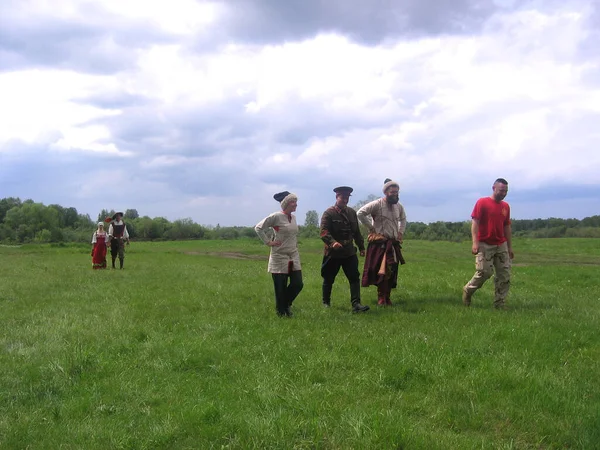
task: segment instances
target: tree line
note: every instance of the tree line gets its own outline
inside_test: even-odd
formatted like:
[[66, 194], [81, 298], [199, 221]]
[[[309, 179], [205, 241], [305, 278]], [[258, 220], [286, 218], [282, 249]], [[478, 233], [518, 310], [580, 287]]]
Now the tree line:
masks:
[[[12, 197], [0, 199], [0, 244], [89, 242], [98, 222], [112, 216], [116, 211], [103, 209], [94, 220], [87, 214], [80, 214], [75, 207], [65, 207], [55, 204], [45, 205], [29, 199], [24, 201]], [[256, 235], [253, 226], [239, 226], [227, 227], [197, 224], [189, 218], [170, 221], [162, 217], [140, 216], [136, 209], [127, 209], [123, 214], [131, 239], [140, 240], [238, 239], [245, 238], [255, 239]], [[565, 219], [555, 218], [512, 221], [513, 236], [518, 237], [547, 238], [562, 237], [589, 237], [600, 238], [600, 216], [596, 215], [582, 219]], [[422, 222], [409, 222], [404, 239], [442, 240], [459, 242], [470, 239], [470, 221], [456, 222], [445, 222], [440, 221], [427, 224]], [[300, 238], [319, 238], [319, 216], [315, 210], [306, 212], [305, 225], [300, 226]], [[377, 197], [371, 196], [352, 207], [356, 209]]]

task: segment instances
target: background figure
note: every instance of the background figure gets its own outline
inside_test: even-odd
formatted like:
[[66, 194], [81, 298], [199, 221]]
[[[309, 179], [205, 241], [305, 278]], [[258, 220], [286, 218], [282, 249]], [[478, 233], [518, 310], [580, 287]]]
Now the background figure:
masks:
[[471, 233], [472, 237], [472, 252], [476, 257], [476, 271], [473, 277], [463, 288], [463, 303], [470, 307], [472, 295], [491, 277], [495, 269], [495, 295], [494, 308], [505, 309], [505, 300], [510, 287], [510, 281], [511, 261], [514, 257], [511, 241], [511, 231], [510, 208], [507, 202], [503, 201], [508, 192], [508, 182], [502, 178], [498, 178], [493, 185], [493, 191], [492, 196], [481, 198], [477, 201], [471, 215], [472, 219]]
[[105, 269], [107, 266], [106, 258], [107, 250], [107, 244], [109, 240], [108, 234], [104, 231], [104, 223], [99, 221], [97, 230], [93, 234], [92, 241], [92, 245], [93, 245], [91, 254], [92, 258], [92, 269]]
[[[297, 209], [297, 196], [285, 190], [273, 196], [279, 202], [282, 210], [271, 214], [255, 226], [256, 233], [265, 244], [271, 247], [268, 266], [268, 270], [272, 275], [274, 285], [277, 315], [282, 316], [292, 317], [291, 305], [303, 287], [301, 267], [297, 243], [298, 227], [295, 216], [291, 213]], [[272, 229], [274, 233], [272, 240], [267, 234], [267, 230]]]
[[369, 306], [362, 306], [360, 300], [360, 274], [358, 268], [358, 260], [355, 243], [358, 247], [361, 256], [365, 255], [364, 239], [361, 234], [356, 212], [351, 208], [347, 207], [351, 193], [353, 189], [347, 186], [342, 186], [334, 189], [336, 196], [336, 204], [328, 208], [322, 215], [320, 227], [320, 236], [325, 244], [324, 254], [320, 273], [323, 278], [322, 293], [322, 302], [325, 307], [330, 307], [332, 287], [341, 266], [350, 285], [350, 296], [353, 312], [363, 312], [369, 310]]
[[125, 253], [124, 246], [129, 244], [129, 235], [125, 224], [122, 220], [123, 214], [122, 212], [117, 212], [112, 217], [112, 221], [109, 227], [109, 235], [111, 246], [112, 268], [115, 269], [115, 261], [117, 256], [119, 257], [120, 265], [120, 269], [123, 269]]
[[398, 265], [406, 263], [400, 250], [406, 225], [406, 216], [404, 208], [399, 202], [399, 183], [386, 178], [383, 189], [384, 197], [364, 205], [357, 213], [359, 221], [365, 225], [369, 231], [367, 251], [362, 280], [362, 286], [377, 285], [378, 289], [378, 305], [392, 305], [391, 298], [391, 289], [397, 287]]

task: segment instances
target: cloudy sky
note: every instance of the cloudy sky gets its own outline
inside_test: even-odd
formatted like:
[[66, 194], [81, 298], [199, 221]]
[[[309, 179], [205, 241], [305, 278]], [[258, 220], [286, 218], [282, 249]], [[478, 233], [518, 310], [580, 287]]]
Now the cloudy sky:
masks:
[[279, 207], [271, 195], [283, 189], [299, 194], [298, 221], [302, 223], [308, 210], [322, 211], [334, 201], [333, 186], [350, 185], [355, 188], [352, 204], [380, 191], [386, 177], [398, 180], [409, 221], [467, 221], [476, 198], [490, 194], [494, 178], [507, 178], [513, 218], [582, 217], [600, 214], [600, 8], [598, 0], [222, 0], [0, 0], [0, 195], [77, 208], [95, 219], [101, 209], [137, 209], [140, 215], [187, 218], [206, 225], [253, 225]]

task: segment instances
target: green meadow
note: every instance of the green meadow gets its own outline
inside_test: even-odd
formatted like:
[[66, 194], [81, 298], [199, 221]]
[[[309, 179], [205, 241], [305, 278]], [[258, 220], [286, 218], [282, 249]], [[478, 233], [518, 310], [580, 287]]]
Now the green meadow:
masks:
[[266, 271], [268, 248], [255, 239], [222, 241], [133, 242], [128, 248], [124, 270], [92, 271], [88, 245], [0, 247], [0, 449], [599, 449], [600, 445], [600, 239], [515, 239], [515, 257], [508, 311], [492, 310], [493, 286], [491, 280], [474, 297], [471, 309], [461, 305], [461, 288], [475, 271], [469, 243], [407, 241], [403, 249], [407, 264], [400, 268], [400, 288], [393, 292], [394, 307], [377, 308], [375, 287], [362, 289], [363, 302], [372, 308], [367, 314], [351, 314], [348, 287], [342, 272], [338, 277], [330, 310], [321, 307], [321, 241], [306, 238], [300, 242], [305, 287], [294, 305], [293, 319], [276, 317], [271, 277]]

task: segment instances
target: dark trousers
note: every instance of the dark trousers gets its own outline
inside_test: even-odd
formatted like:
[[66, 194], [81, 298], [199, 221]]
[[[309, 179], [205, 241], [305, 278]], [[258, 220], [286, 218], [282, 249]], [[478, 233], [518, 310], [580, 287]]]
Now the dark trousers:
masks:
[[111, 249], [112, 267], [115, 268], [115, 261], [118, 255], [120, 263], [120, 268], [123, 268], [123, 265], [125, 253], [124, 249], [125, 243], [123, 239], [118, 238], [114, 238], [110, 241]]
[[323, 278], [323, 303], [329, 304], [331, 300], [331, 292], [335, 279], [341, 267], [350, 284], [351, 304], [360, 303], [360, 275], [358, 267], [359, 262], [356, 254], [352, 256], [341, 258], [324, 257], [321, 270], [321, 274]]
[[276, 307], [277, 314], [281, 316], [287, 316], [291, 315], [291, 305], [303, 288], [302, 271], [292, 271], [291, 273], [285, 274], [273, 273], [272, 276], [274, 284]]

